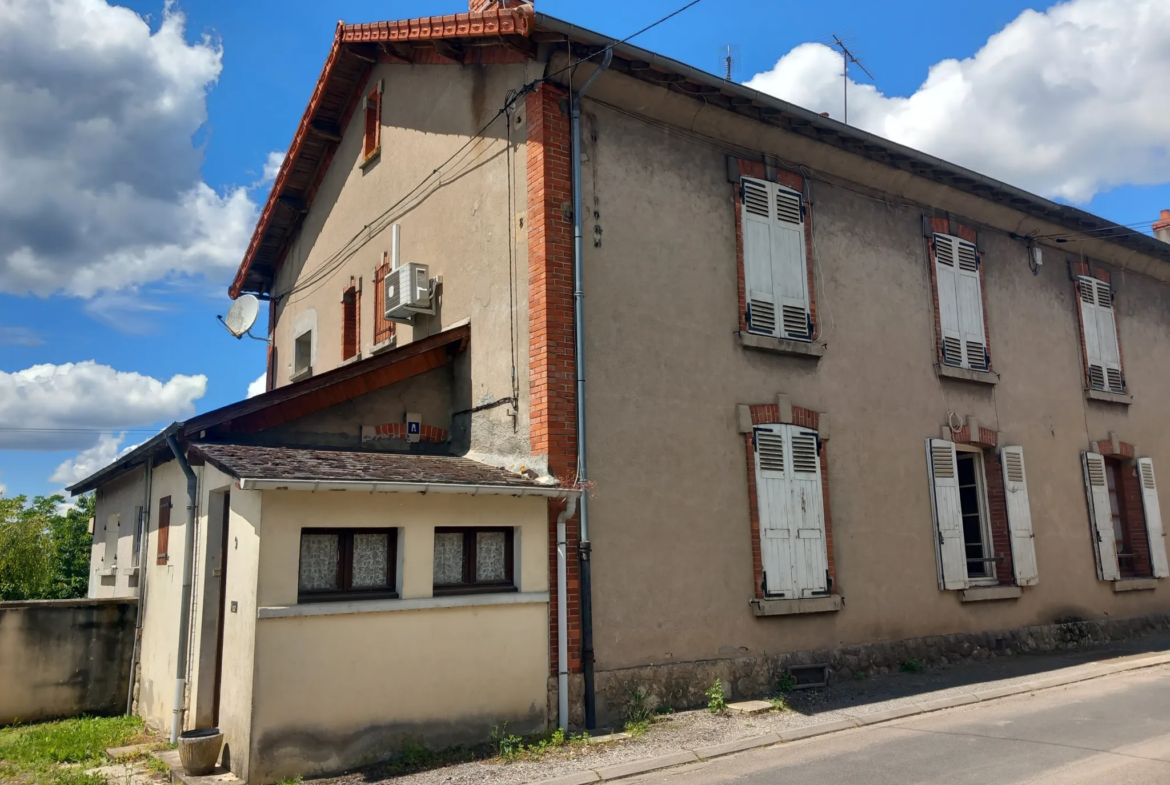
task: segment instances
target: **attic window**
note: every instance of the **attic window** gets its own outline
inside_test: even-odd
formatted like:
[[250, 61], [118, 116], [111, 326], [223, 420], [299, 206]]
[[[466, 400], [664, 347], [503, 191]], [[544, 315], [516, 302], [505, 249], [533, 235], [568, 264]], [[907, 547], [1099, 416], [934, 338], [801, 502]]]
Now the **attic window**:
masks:
[[312, 373], [312, 329], [301, 334], [295, 339], [294, 348], [293, 377], [295, 379]]
[[365, 97], [363, 159], [363, 163], [368, 162], [378, 154], [380, 149], [381, 104], [382, 97], [380, 81]]

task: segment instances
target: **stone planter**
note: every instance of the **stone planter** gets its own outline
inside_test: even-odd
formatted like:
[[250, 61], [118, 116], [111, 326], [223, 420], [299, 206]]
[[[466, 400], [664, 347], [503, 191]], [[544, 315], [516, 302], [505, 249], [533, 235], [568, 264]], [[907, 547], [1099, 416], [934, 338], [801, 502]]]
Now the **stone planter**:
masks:
[[223, 742], [223, 736], [218, 728], [211, 728], [188, 731], [180, 735], [178, 742], [178, 749], [181, 763], [188, 774], [194, 776], [204, 776], [212, 773], [216, 765]]

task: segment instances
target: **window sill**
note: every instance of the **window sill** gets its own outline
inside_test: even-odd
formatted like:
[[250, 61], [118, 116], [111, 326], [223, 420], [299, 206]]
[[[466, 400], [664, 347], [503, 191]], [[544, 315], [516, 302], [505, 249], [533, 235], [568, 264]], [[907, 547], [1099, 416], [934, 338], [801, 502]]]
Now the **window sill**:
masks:
[[519, 591], [514, 585], [508, 584], [504, 585], [479, 585], [434, 587], [433, 591], [433, 595], [437, 597], [442, 596], [452, 596], [486, 594], [497, 593], [514, 593]]
[[539, 592], [517, 592], [461, 595], [408, 599], [375, 600], [323, 603], [314, 603], [285, 606], [262, 607], [258, 609], [257, 618], [261, 619], [390, 612], [501, 605], [545, 604], [549, 602], [549, 591]]
[[343, 360], [339, 363], [338, 367], [343, 367], [359, 362], [362, 358], [361, 352], [358, 352], [350, 357]]
[[973, 382], [978, 384], [995, 385], [999, 380], [998, 374], [986, 371], [974, 371], [969, 369], [939, 364], [935, 364], [936, 374], [940, 377]]
[[961, 591], [959, 595], [960, 601], [964, 603], [974, 602], [1018, 599], [1024, 594], [1020, 586], [989, 586], [973, 588]]
[[396, 337], [392, 337], [371, 347], [370, 352], [371, 356], [380, 354], [395, 348], [396, 346]]
[[1084, 397], [1088, 400], [1111, 403], [1127, 406], [1131, 405], [1133, 401], [1133, 395], [1121, 394], [1092, 389], [1086, 389]]
[[804, 356], [816, 358], [824, 356], [826, 352], [826, 345], [817, 343], [783, 339], [744, 332], [738, 332], [740, 343], [746, 349], [751, 349], [776, 354], [791, 356]]
[[309, 378], [313, 375], [313, 370], [311, 366], [291, 374], [289, 378], [290, 383], [297, 382]]
[[1112, 582], [1112, 588], [1115, 593], [1134, 591], [1155, 590], [1158, 585], [1158, 579], [1154, 578], [1131, 578], [1118, 580]]
[[122, 574], [130, 577], [134, 577], [138, 575], [139, 571], [139, 567], [131, 567], [122, 569]]
[[115, 576], [117, 573], [117, 568], [115, 565], [114, 567], [104, 568], [99, 568], [98, 572], [99, 576], [106, 577]]
[[754, 599], [750, 601], [753, 614], [759, 617], [834, 612], [840, 611], [844, 605], [844, 599], [837, 594], [824, 597], [788, 600], [776, 599]]
[[364, 170], [380, 158], [380, 144], [367, 156], [363, 160], [360, 165], [360, 168]]

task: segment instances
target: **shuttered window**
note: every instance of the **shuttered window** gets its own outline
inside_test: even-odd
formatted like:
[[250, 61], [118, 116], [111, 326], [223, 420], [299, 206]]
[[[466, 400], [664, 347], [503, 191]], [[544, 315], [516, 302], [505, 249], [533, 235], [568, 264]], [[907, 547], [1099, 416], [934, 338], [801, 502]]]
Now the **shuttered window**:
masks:
[[952, 235], [936, 233], [933, 238], [940, 326], [942, 336], [943, 360], [946, 364], [985, 372], [989, 367], [989, 357], [986, 339], [980, 273], [980, 258], [975, 245]]
[[1081, 320], [1088, 372], [1089, 388], [1121, 394], [1125, 391], [1116, 326], [1112, 289], [1108, 283], [1088, 276], [1079, 276], [1077, 281], [1078, 297], [1081, 310]]
[[391, 271], [391, 264], [384, 256], [382, 264], [375, 268], [374, 277], [374, 337], [373, 342], [376, 347], [390, 340], [394, 336], [395, 330], [393, 322], [385, 318], [385, 278]]
[[380, 150], [381, 105], [382, 101], [381, 85], [380, 84], [367, 94], [365, 99], [364, 124], [363, 159], [368, 159]]
[[169, 534], [171, 510], [171, 496], [160, 498], [159, 504], [157, 540], [157, 564], [164, 565], [168, 563]]
[[798, 340], [811, 340], [813, 332], [810, 307], [805, 238], [804, 203], [800, 192], [767, 181], [746, 177], [741, 179], [741, 209], [748, 332]]
[[758, 516], [765, 597], [795, 599], [828, 595], [830, 591], [828, 576], [828, 558], [818, 433], [797, 425], [758, 425], [753, 432]]
[[1142, 458], [1137, 461], [1137, 470], [1149, 543], [1150, 559], [1153, 576], [1159, 578], [1170, 577], [1170, 563], [1168, 563], [1164, 529], [1160, 513], [1160, 507], [1153, 464], [1151, 458]]
[[1120, 574], [1113, 517], [1104, 456], [1095, 453], [1083, 452], [1082, 458], [1086, 495], [1090, 513], [1091, 533], [1094, 543], [1099, 579], [1111, 581], [1120, 579]]
[[359, 353], [360, 341], [359, 292], [356, 285], [352, 285], [344, 291], [342, 298], [342, 360], [347, 360]]
[[950, 441], [927, 439], [928, 470], [931, 482], [938, 569], [940, 589], [949, 590], [959, 590], [968, 588], [969, 584], [966, 567], [962, 508], [955, 445]]

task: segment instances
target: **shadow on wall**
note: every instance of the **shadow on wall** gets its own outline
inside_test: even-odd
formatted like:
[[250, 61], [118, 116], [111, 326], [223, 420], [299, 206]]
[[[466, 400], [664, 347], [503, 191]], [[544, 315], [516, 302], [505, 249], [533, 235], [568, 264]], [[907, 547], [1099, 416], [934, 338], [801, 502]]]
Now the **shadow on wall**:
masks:
[[135, 598], [0, 602], [0, 709], [0, 725], [69, 717], [84, 714], [124, 714], [130, 683], [130, 664], [134, 640], [137, 603]]

